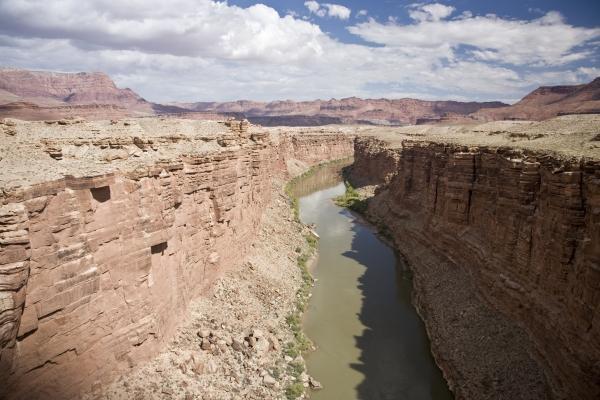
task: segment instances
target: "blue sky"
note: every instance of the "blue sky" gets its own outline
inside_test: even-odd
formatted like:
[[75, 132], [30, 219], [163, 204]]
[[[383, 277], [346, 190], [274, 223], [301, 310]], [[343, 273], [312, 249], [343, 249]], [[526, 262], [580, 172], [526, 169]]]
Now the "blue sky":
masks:
[[499, 1], [469, 0], [441, 1], [315, 1], [231, 0], [225, 3], [206, 0], [124, 0], [117, 3], [103, 0], [0, 0], [0, 62], [2, 66], [57, 71], [105, 71], [121, 86], [130, 87], [148, 99], [161, 102], [251, 99], [256, 100], [336, 98], [354, 96], [369, 97], [515, 101], [537, 86], [553, 84], [575, 84], [589, 81], [600, 75], [600, 1], [517, 0]]
[[[549, 11], [559, 11], [566, 19], [570, 23], [577, 26], [596, 27], [600, 26], [600, 1], [591, 0], [454, 0], [452, 1], [440, 1], [439, 3], [455, 7], [458, 13], [469, 11], [479, 15], [483, 15], [492, 13], [502, 17], [528, 20], [536, 18]], [[367, 10], [369, 16], [380, 21], [386, 21], [391, 16], [403, 23], [410, 23], [411, 21], [406, 11], [407, 7], [421, 1], [415, 0], [402, 1], [396, 0], [371, 0], [331, 1], [352, 9], [352, 17], [348, 22], [335, 18], [320, 18], [310, 14], [304, 4], [305, 0], [268, 0], [261, 2], [277, 10], [282, 16], [292, 11], [302, 16], [309, 16], [310, 20], [320, 25], [323, 31], [329, 32], [335, 37], [343, 42], [366, 43], [350, 33], [345, 29], [357, 19], [356, 13], [360, 10]], [[246, 7], [258, 3], [252, 0], [234, 0], [228, 3]]]

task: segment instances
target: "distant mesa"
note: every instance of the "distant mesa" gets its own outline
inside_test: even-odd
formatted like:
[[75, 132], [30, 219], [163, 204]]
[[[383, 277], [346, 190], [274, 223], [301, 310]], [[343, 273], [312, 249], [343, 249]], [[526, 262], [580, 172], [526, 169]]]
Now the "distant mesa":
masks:
[[511, 106], [492, 109], [483, 109], [473, 114], [474, 119], [487, 121], [502, 120], [543, 120], [557, 116], [571, 114], [596, 114], [600, 113], [600, 77], [587, 84], [568, 86], [543, 86], [526, 95], [522, 100]]
[[363, 99], [355, 97], [328, 100], [259, 102], [246, 100], [227, 102], [207, 102], [160, 104], [147, 101], [132, 90], [118, 88], [109, 76], [100, 72], [58, 73], [0, 68], [0, 118], [10, 117], [28, 120], [58, 119], [80, 116], [91, 120], [160, 115], [194, 119], [209, 119], [246, 118], [253, 123], [268, 126], [315, 126], [337, 124], [404, 125], [417, 124], [456, 124], [482, 121], [503, 120], [541, 120], [564, 114], [600, 113], [600, 78], [586, 85], [540, 87], [512, 106], [499, 102], [428, 101], [408, 98], [400, 99]]

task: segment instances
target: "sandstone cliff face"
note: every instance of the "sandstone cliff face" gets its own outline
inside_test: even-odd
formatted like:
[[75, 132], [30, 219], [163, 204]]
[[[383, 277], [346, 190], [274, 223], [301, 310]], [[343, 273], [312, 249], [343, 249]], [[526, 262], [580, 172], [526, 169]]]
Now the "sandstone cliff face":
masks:
[[83, 117], [95, 120], [124, 118], [130, 116], [143, 116], [172, 113], [181, 113], [188, 110], [177, 107], [157, 104], [146, 101], [129, 88], [122, 89], [117, 87], [109, 76], [100, 72], [61, 73], [55, 72], [34, 71], [6, 68], [0, 68], [0, 118], [4, 117], [17, 118], [25, 120], [39, 120], [56, 119], [72, 117]]
[[275, 101], [268, 103], [249, 101], [242, 101], [218, 103], [211, 102], [180, 104], [180, 106], [199, 111], [226, 112], [244, 113], [250, 120], [254, 119], [261, 124], [280, 125], [310, 125], [344, 123], [368, 123], [382, 125], [414, 124], [419, 118], [430, 117], [438, 118], [446, 113], [456, 113], [464, 116], [484, 108], [492, 108], [506, 106], [502, 102], [485, 102], [427, 101], [415, 99], [364, 99], [352, 97], [341, 99], [321, 100], [297, 102], [289, 100], [285, 101]]
[[[388, 144], [373, 138], [357, 138], [354, 175], [359, 181], [383, 184], [369, 204], [369, 213], [387, 227], [399, 248], [413, 266], [418, 286], [421, 274], [430, 273], [435, 266], [428, 265], [425, 253], [440, 255], [440, 263], [450, 263], [451, 269], [466, 271], [482, 296], [508, 318], [523, 327], [535, 345], [535, 353], [557, 398], [595, 399], [600, 396], [600, 227], [600, 162], [596, 159], [560, 159], [547, 154], [503, 148], [466, 146], [406, 140], [397, 148], [391, 149]], [[478, 395], [462, 389], [460, 383], [466, 379], [459, 364], [460, 352], [444, 343], [437, 343], [434, 332], [434, 349], [438, 359], [459, 398], [514, 398], [502, 392], [502, 375], [485, 376], [490, 360], [483, 361], [484, 368], [476, 372], [489, 383], [478, 389]], [[510, 346], [517, 336], [498, 330], [475, 339], [476, 344], [502, 332], [505, 347], [489, 345], [487, 351], [511, 352]], [[457, 310], [450, 324], [469, 319], [469, 308]], [[513, 375], [523, 374], [522, 363], [510, 361]], [[450, 281], [437, 283], [440, 293]], [[437, 323], [424, 315], [430, 329]], [[501, 371], [491, 369], [490, 375]]]
[[[191, 136], [184, 140], [177, 134], [162, 139], [116, 138], [93, 144], [64, 139], [53, 143], [49, 152], [57, 164], [71, 146], [90, 146], [105, 149], [134, 145], [151, 153], [176, 142], [184, 142], [176, 156], [134, 169], [119, 169], [100, 174], [77, 177], [71, 176], [5, 190], [0, 198], [0, 393], [12, 399], [55, 398], [73, 398], [115, 377], [118, 373], [156, 354], [181, 321], [190, 300], [202, 294], [215, 278], [233, 264], [242, 260], [255, 239], [262, 212], [271, 198], [272, 178], [286, 173], [286, 162], [294, 158], [309, 165], [325, 160], [346, 157], [352, 153], [352, 136], [295, 137], [257, 132], [250, 134], [243, 132], [209, 139]], [[193, 153], [193, 146], [208, 140], [216, 141], [218, 146], [209, 151]]]
[[38, 98], [43, 103], [51, 99], [56, 101], [74, 104], [88, 104], [92, 103], [109, 104], [133, 104], [143, 101], [138, 95], [129, 89], [118, 89], [108, 75], [99, 72], [93, 73], [56, 73], [31, 71], [16, 69], [0, 69], [0, 89], [23, 98]]
[[600, 78], [597, 78], [588, 84], [569, 86], [547, 86], [536, 89], [514, 105], [506, 107], [492, 108], [483, 109], [474, 113], [472, 117], [479, 120], [503, 120], [507, 119], [522, 120], [544, 120], [558, 115], [575, 114], [600, 114]]

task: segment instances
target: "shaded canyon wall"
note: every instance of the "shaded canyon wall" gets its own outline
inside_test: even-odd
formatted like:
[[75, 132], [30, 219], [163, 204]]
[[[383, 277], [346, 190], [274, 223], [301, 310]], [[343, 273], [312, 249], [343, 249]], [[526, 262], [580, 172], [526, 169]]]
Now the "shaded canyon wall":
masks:
[[[406, 140], [395, 148], [375, 138], [358, 138], [355, 145], [355, 165], [352, 171], [353, 179], [361, 184], [381, 184], [369, 205], [369, 214], [383, 223], [401, 251], [413, 267], [417, 281], [427, 253], [440, 255], [456, 269], [464, 270], [474, 281], [480, 296], [510, 320], [522, 327], [534, 343], [532, 352], [542, 366], [555, 398], [600, 399], [600, 161], [583, 159], [561, 160], [550, 155], [503, 148], [468, 147]], [[449, 380], [456, 383], [465, 378], [453, 363], [453, 357], [462, 350], [445, 348], [442, 342], [434, 351]], [[500, 398], [498, 390], [502, 383], [491, 379], [485, 388], [492, 398]], [[521, 375], [517, 362], [509, 365], [508, 374]], [[456, 310], [456, 319], [467, 318], [468, 309]], [[460, 388], [455, 387], [457, 398], [469, 398]], [[455, 292], [461, 290], [461, 282], [456, 282]], [[439, 291], [449, 282], [439, 282]]]
[[353, 153], [353, 137], [340, 135], [283, 135], [273, 138], [268, 134], [254, 134], [251, 139], [229, 137], [219, 142], [224, 149], [201, 156], [180, 156], [141, 170], [86, 177], [70, 177], [0, 194], [0, 397], [13, 399], [72, 398], [99, 388], [118, 374], [157, 353], [182, 321], [189, 301], [203, 293], [223, 270], [241, 262], [255, 238], [262, 213], [271, 199], [273, 178], [286, 176], [286, 163], [294, 158], [309, 165], [328, 160], [347, 157]]

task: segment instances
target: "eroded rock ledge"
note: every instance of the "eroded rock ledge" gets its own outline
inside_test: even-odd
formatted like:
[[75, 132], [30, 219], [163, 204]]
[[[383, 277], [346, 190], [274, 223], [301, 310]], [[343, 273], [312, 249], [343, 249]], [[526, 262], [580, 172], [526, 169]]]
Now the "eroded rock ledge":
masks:
[[109, 381], [125, 370], [157, 354], [181, 322], [189, 302], [200, 295], [228, 268], [243, 261], [257, 236], [260, 218], [273, 197], [272, 179], [285, 176], [289, 168], [301, 169], [324, 160], [348, 157], [352, 152], [353, 136], [340, 133], [288, 135], [240, 126], [238, 130], [210, 122], [147, 119], [112, 122], [57, 121], [53, 124], [13, 122], [0, 128], [10, 127], [10, 135], [3, 137], [0, 159], [2, 190], [0, 199], [0, 398], [72, 398], [91, 391], [92, 387]]
[[[356, 139], [355, 164], [351, 174], [356, 183], [380, 185], [369, 202], [367, 215], [389, 234], [414, 271], [417, 304], [427, 326], [436, 358], [458, 399], [531, 399], [551, 397], [565, 399], [597, 399], [600, 395], [600, 158], [588, 149], [585, 157], [574, 157], [577, 146], [593, 149], [593, 134], [572, 134], [570, 138], [563, 133], [551, 132], [546, 144], [537, 149], [532, 141], [523, 146], [510, 142], [485, 144], [503, 132], [449, 138], [442, 135], [411, 135], [410, 129], [402, 134]], [[571, 147], [559, 145], [572, 139]]]

